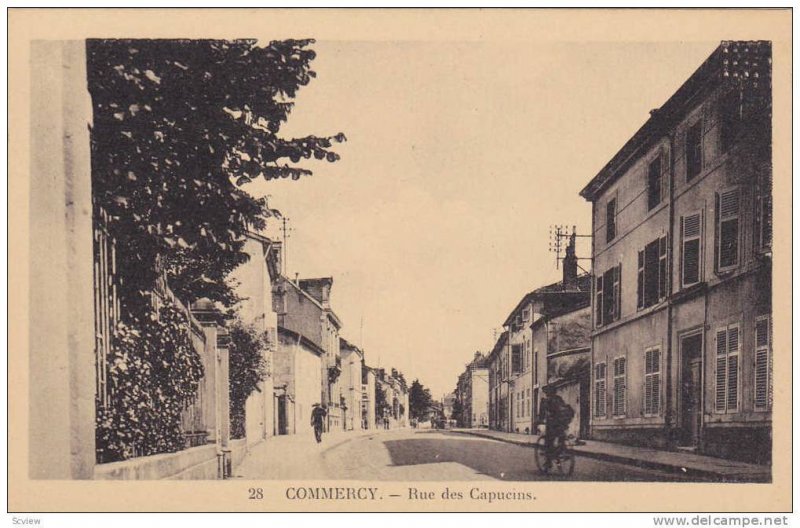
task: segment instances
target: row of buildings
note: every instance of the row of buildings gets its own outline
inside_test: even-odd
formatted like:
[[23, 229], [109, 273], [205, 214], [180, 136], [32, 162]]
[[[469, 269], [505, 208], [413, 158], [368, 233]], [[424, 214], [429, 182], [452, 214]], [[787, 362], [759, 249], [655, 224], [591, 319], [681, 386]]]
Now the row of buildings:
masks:
[[282, 243], [252, 232], [245, 247], [251, 259], [233, 272], [241, 299], [239, 316], [267, 334], [269, 346], [264, 352], [268, 368], [263, 387], [251, 395], [247, 405], [246, 418], [249, 442], [255, 442], [273, 435], [311, 434], [311, 412], [314, 405], [324, 405], [327, 409], [326, 427], [328, 431], [403, 427], [408, 425], [408, 387], [404, 377], [395, 369], [387, 370], [368, 366], [363, 349], [341, 336], [342, 322], [331, 306], [332, 277], [300, 279], [291, 279], [280, 273]]
[[[772, 244], [771, 43], [724, 41], [663, 106], [652, 111], [649, 119], [579, 193], [592, 207], [591, 272], [578, 275], [574, 232], [566, 249], [562, 281], [529, 291], [507, 316], [502, 333], [487, 357], [475, 357], [459, 380], [457, 394], [464, 407], [481, 408], [466, 414], [462, 424], [522, 433], [534, 430], [542, 388], [551, 384], [576, 411], [571, 432], [584, 438], [669, 449], [677, 449], [757, 462], [771, 461], [772, 385]], [[487, 373], [487, 384], [471, 372]], [[479, 418], [486, 408], [488, 424]]]

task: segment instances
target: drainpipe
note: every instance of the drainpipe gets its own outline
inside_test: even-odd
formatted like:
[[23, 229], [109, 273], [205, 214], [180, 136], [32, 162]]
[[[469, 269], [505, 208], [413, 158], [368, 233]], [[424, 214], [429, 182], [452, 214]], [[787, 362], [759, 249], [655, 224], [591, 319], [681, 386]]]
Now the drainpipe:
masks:
[[666, 359], [666, 390], [665, 432], [668, 445], [671, 446], [674, 442], [674, 411], [672, 366], [673, 360], [672, 347], [673, 303], [670, 298], [673, 292], [674, 246], [675, 205], [674, 207], [675, 189], [675, 135], [673, 130], [668, 133], [669, 147], [669, 231], [667, 239], [667, 251], [669, 258], [669, 267], [667, 301], [667, 330]]

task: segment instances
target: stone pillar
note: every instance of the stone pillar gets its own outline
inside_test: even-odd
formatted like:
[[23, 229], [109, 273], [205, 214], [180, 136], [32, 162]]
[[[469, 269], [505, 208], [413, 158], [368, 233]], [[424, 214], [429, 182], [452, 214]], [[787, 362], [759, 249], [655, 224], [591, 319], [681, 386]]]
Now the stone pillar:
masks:
[[85, 41], [34, 41], [31, 46], [30, 112], [31, 120], [30, 228], [29, 395], [29, 442], [28, 465], [31, 478], [83, 479], [92, 477], [95, 461], [95, 400], [93, 256], [90, 145], [91, 102], [87, 87]]
[[223, 478], [229, 478], [232, 474], [232, 460], [230, 444], [230, 390], [229, 367], [229, 354], [230, 336], [227, 330], [223, 327], [219, 327], [216, 340], [218, 366], [217, 385], [218, 391], [217, 398], [218, 414], [220, 426], [219, 428], [220, 434], [219, 443], [223, 457]]

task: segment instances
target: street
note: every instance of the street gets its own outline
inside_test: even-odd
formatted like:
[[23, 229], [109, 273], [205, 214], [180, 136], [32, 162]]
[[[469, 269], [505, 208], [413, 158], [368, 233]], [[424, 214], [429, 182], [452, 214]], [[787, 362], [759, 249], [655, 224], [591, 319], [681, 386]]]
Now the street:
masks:
[[[355, 435], [327, 435], [320, 445], [315, 444], [312, 437], [291, 435], [271, 439], [256, 446], [234, 473], [234, 478], [257, 479], [283, 479], [288, 478], [398, 481], [489, 480], [525, 481], [564, 479], [560, 477], [542, 475], [536, 470], [533, 448], [444, 431], [404, 430]], [[683, 479], [676, 475], [577, 456], [575, 473], [567, 479], [575, 481], [678, 481]]]

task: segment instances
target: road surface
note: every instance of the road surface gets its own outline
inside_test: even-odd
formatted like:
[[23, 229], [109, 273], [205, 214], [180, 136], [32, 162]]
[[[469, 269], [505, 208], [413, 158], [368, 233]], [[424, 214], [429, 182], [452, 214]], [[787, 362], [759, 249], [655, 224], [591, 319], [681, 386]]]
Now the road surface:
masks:
[[[485, 480], [518, 481], [553, 480], [560, 477], [541, 475], [536, 469], [533, 448], [520, 446], [489, 439], [442, 431], [404, 430], [364, 434], [327, 435], [319, 445], [305, 435], [296, 435], [274, 438], [256, 446], [234, 473], [235, 477], [250, 479], [316, 479], [402, 481], [476, 481]], [[684, 480], [678, 475], [583, 457], [576, 457], [575, 472], [568, 480], [583, 481], [673, 481]]]

